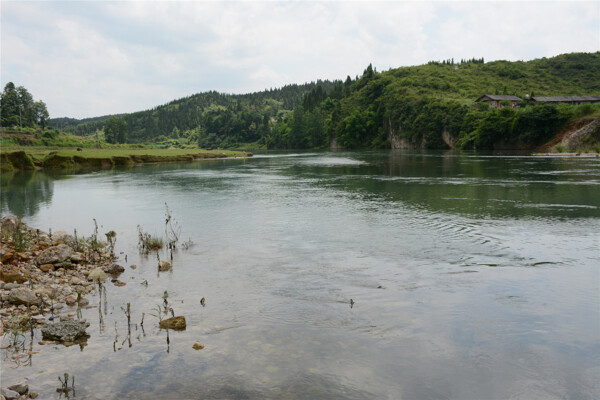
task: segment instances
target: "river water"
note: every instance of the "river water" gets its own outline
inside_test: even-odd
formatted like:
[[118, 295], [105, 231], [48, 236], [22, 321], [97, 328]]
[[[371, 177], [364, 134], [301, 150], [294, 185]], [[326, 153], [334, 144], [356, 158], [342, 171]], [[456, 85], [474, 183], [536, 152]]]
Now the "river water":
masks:
[[[94, 217], [102, 232], [115, 229], [125, 288], [108, 285], [105, 299], [90, 294], [91, 307], [82, 311], [91, 336], [86, 347], [34, 346], [35, 353], [27, 365], [2, 361], [2, 381], [7, 383], [26, 377], [43, 398], [57, 398], [58, 374], [74, 374], [77, 398], [246, 399], [591, 399], [600, 397], [600, 161], [591, 159], [384, 151], [380, 152], [290, 153], [259, 154], [250, 159], [219, 160], [74, 174], [27, 173], [2, 176], [2, 215], [14, 213], [36, 228], [92, 234]], [[191, 239], [193, 247], [175, 251], [172, 272], [158, 272], [156, 256], [142, 257], [137, 250], [137, 225], [156, 236], [164, 234], [165, 202], [181, 229], [181, 242]], [[187, 317], [187, 330], [179, 332], [160, 330], [152, 309], [160, 305], [166, 289], [175, 314]], [[127, 339], [127, 322], [122, 308], [130, 301], [132, 314], [131, 346]], [[100, 324], [98, 306], [104, 304], [105, 316]], [[200, 351], [191, 349], [196, 340], [206, 347]], [[138, 325], [145, 313], [144, 330]]]

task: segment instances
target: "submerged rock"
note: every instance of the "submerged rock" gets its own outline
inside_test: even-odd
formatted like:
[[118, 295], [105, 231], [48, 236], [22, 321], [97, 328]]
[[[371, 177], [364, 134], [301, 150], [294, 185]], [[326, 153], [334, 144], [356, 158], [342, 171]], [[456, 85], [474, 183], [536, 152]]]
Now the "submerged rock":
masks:
[[167, 271], [171, 269], [172, 268], [172, 264], [169, 262], [165, 260], [161, 260], [159, 263], [159, 271]]
[[195, 342], [192, 347], [194, 348], [192, 349], [199, 350], [204, 349], [205, 346], [200, 343], [199, 341], [195, 341]]
[[63, 321], [60, 322], [48, 324], [41, 329], [43, 339], [52, 340], [63, 342], [71, 342], [79, 338], [87, 336], [85, 329], [90, 325], [88, 322], [80, 321]]
[[186, 322], [185, 317], [181, 316], [178, 316], [170, 318], [160, 321], [159, 326], [164, 329], [184, 330], [186, 327]]
[[36, 261], [37, 265], [50, 264], [56, 264], [63, 263], [69, 259], [74, 254], [71, 248], [65, 244], [58, 244], [60, 245], [49, 247], [48, 249], [44, 250], [37, 256]]

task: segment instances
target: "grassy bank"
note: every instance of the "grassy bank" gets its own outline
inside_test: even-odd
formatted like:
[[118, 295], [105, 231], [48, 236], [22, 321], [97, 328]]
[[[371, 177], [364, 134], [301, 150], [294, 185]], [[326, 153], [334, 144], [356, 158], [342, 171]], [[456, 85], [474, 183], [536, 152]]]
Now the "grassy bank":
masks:
[[68, 148], [54, 149], [46, 147], [16, 146], [10, 146], [0, 148], [0, 165], [2, 172], [38, 168], [47, 169], [98, 168], [110, 168], [116, 166], [130, 166], [138, 164], [170, 162], [187, 162], [199, 159], [206, 159], [236, 157], [251, 157], [252, 153], [241, 151], [190, 149], [183, 149], [123, 148], [84, 148], [79, 151], [75, 148]]

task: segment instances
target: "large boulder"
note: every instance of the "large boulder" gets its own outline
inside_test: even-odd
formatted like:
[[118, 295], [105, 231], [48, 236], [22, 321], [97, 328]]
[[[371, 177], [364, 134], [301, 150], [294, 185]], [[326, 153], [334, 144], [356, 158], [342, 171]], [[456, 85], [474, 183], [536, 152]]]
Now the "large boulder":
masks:
[[9, 301], [14, 304], [18, 305], [22, 304], [29, 305], [38, 304], [39, 300], [33, 291], [25, 287], [18, 287], [20, 288], [15, 288], [10, 291], [9, 297]]
[[89, 272], [88, 279], [96, 283], [100, 283], [106, 281], [107, 277], [106, 273], [99, 267], [98, 267]]
[[70, 259], [73, 253], [72, 249], [68, 246], [64, 244], [59, 245], [50, 247], [48, 249], [44, 250], [37, 256], [36, 261], [37, 265], [50, 264], [55, 264], [62, 263]]
[[48, 324], [41, 329], [43, 339], [52, 340], [63, 342], [72, 342], [79, 338], [86, 337], [87, 335], [85, 329], [90, 325], [88, 322], [80, 321], [71, 320], [67, 321], [64, 321]]

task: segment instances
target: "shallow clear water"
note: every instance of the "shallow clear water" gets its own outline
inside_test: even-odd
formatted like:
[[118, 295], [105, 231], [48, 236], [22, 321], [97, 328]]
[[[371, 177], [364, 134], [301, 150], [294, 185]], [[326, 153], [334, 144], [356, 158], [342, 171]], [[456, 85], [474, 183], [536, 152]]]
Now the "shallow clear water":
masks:
[[[119, 278], [128, 285], [121, 288], [108, 285], [103, 326], [99, 323], [98, 306], [104, 302], [95, 295], [84, 315], [91, 323], [87, 347], [35, 346], [30, 366], [3, 360], [2, 382], [29, 376], [32, 388], [48, 398], [57, 397], [58, 375], [75, 374], [78, 398], [245, 398], [534, 399], [590, 399], [600, 397], [600, 163], [598, 159], [501, 157], [472, 154], [398, 152], [268, 153], [246, 160], [219, 160], [73, 175], [52, 175], [40, 172], [2, 176], [2, 214], [15, 213], [34, 227], [91, 234], [95, 217], [104, 232], [115, 229], [122, 265], [137, 264]], [[182, 229], [182, 240], [192, 239], [194, 247], [175, 253], [173, 272], [157, 273], [156, 256], [142, 257], [137, 252], [137, 225], [154, 234], [163, 234], [165, 201]], [[185, 315], [188, 325], [186, 332], [168, 332], [157, 328], [157, 319], [149, 315], [167, 289], [176, 315]], [[133, 328], [129, 347], [125, 317], [121, 307], [131, 301]], [[206, 346], [201, 351], [191, 349], [196, 339]], [[138, 326], [145, 312], [145, 331]]]

